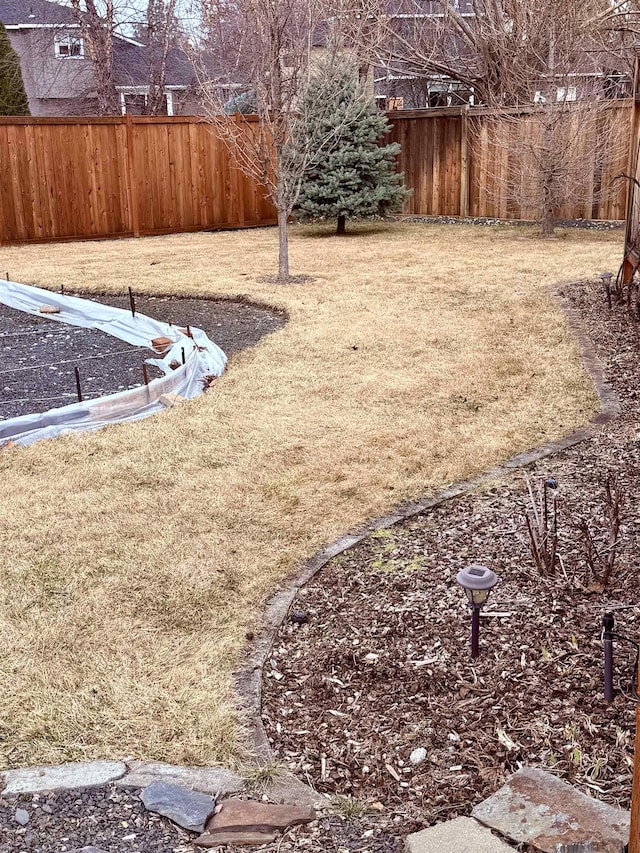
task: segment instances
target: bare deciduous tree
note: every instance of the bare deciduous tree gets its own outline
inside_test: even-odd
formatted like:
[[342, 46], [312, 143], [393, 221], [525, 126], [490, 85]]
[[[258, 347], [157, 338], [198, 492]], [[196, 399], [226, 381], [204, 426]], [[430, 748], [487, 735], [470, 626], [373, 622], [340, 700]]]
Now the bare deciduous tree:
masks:
[[386, 8], [382, 16], [387, 30], [379, 54], [380, 65], [398, 73], [421, 77], [441, 76], [456, 81], [473, 91], [476, 103], [492, 106], [510, 106], [532, 103], [541, 83], [552, 78], [556, 68], [571, 67], [576, 76], [590, 73], [617, 55], [626, 59], [632, 57], [629, 45], [637, 36], [640, 19], [636, 3], [611, 2], [607, 0], [472, 0], [454, 3], [450, 0], [386, 0]]
[[[278, 280], [290, 280], [288, 244], [288, 220], [299, 196], [301, 183], [308, 170], [340, 142], [340, 127], [331, 128], [324, 139], [310, 138], [308, 131], [308, 110], [317, 115], [334, 103], [340, 76], [327, 71], [325, 97], [305, 98], [306, 86], [314, 69], [314, 34], [327, 23], [326, 9], [321, 0], [238, 0], [226, 3], [222, 0], [203, 0], [205, 22], [215, 49], [215, 64], [201, 62], [199, 74], [207, 117], [231, 152], [239, 168], [262, 184], [277, 211], [279, 241]], [[230, 93], [247, 90], [254, 94], [258, 121], [251, 121], [241, 114], [230, 117], [224, 115], [224, 107]], [[356, 112], [362, 109], [363, 92], [359, 89], [351, 107]], [[337, 62], [340, 54], [339, 47], [334, 45]]]
[[95, 0], [70, 0], [92, 64], [95, 78], [98, 109], [99, 115], [111, 115], [119, 113], [119, 100], [114, 78], [113, 39], [116, 27], [116, 10], [114, 0], [104, 0], [100, 9], [97, 6]]
[[176, 35], [176, 0], [147, 0], [146, 27], [149, 73], [149, 90], [147, 106], [147, 114], [152, 115], [160, 115], [164, 110], [166, 73], [167, 69], [167, 58], [171, 47]]
[[471, 121], [471, 145], [477, 162], [484, 163], [482, 194], [494, 202], [494, 208], [516, 205], [519, 218], [538, 220], [544, 237], [554, 235], [556, 222], [565, 207], [570, 210], [582, 204], [587, 219], [591, 218], [594, 205], [602, 202], [617, 192], [618, 186], [613, 182], [615, 170], [608, 174], [611, 164], [624, 162], [628, 145], [625, 116], [614, 102], [584, 96], [575, 102], [566, 100], [568, 85], [551, 90], [552, 101], [532, 108], [500, 110], [479, 116]]

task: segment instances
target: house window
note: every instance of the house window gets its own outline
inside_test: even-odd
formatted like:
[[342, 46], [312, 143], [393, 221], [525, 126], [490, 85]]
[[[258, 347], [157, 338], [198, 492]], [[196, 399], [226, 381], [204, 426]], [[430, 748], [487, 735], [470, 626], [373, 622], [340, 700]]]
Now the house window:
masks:
[[558, 87], [556, 94], [556, 98], [557, 102], [562, 102], [577, 101], [577, 87], [573, 86], [567, 87]]
[[79, 36], [66, 33], [55, 36], [55, 53], [58, 58], [85, 58], [84, 40]]
[[[124, 114], [142, 115], [146, 114], [148, 103], [148, 93], [142, 86], [137, 89], [129, 91], [120, 91], [120, 99], [121, 113]], [[170, 116], [174, 115], [174, 110], [173, 93], [169, 91], [164, 94], [162, 114]]]

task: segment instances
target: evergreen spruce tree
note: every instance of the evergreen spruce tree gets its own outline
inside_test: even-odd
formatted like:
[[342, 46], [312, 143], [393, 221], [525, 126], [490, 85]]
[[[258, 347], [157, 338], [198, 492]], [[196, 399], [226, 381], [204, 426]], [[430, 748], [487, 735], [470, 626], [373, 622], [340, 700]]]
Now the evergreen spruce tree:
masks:
[[0, 21], [0, 115], [9, 116], [29, 116], [30, 112], [26, 93], [22, 76], [19, 58], [11, 44], [4, 25]]
[[[400, 149], [399, 143], [380, 145], [380, 140], [390, 127], [385, 115], [379, 111], [372, 96], [366, 92], [360, 82], [357, 69], [345, 61], [321, 63], [310, 79], [303, 97], [302, 112], [311, 143], [334, 136], [334, 142], [324, 159], [312, 168], [303, 179], [296, 209], [301, 219], [337, 219], [337, 234], [345, 234], [347, 218], [382, 217], [399, 209], [410, 193], [403, 185], [403, 175], [396, 172], [394, 160]], [[326, 92], [332, 92], [332, 109], [327, 109]], [[326, 84], [331, 77], [331, 85]]]

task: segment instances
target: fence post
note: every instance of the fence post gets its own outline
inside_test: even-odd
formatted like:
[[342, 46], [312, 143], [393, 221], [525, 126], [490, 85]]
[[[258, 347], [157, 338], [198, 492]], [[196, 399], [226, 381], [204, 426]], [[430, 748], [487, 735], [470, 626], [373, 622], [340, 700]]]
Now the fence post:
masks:
[[130, 222], [134, 237], [140, 237], [137, 184], [136, 179], [133, 128], [133, 123], [131, 114], [127, 113], [125, 116], [126, 134], [127, 162], [127, 176], [129, 193], [130, 213]]
[[460, 217], [467, 217], [469, 214], [469, 191], [468, 168], [468, 106], [464, 106], [461, 116], [461, 129], [460, 158], [461, 163], [460, 182]]
[[[231, 155], [228, 159], [231, 170], [231, 184], [232, 202], [235, 201], [237, 216], [237, 224], [241, 227], [245, 227], [245, 208], [243, 188], [243, 174], [239, 167], [237, 158]], [[241, 119], [235, 113], [232, 119], [239, 129], [241, 120], [245, 123], [244, 131], [245, 135], [249, 133], [248, 125], [249, 118]], [[236, 132], [236, 145], [241, 136], [241, 132], [238, 128]]]

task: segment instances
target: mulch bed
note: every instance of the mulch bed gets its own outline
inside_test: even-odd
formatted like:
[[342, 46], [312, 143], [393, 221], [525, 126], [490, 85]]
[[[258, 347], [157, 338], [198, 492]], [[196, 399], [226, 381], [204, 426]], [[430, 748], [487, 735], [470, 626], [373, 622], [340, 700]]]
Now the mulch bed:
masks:
[[[42, 412], [78, 401], [74, 366], [79, 367], [83, 399], [89, 399], [139, 386], [143, 383], [142, 365], [144, 360], [158, 355], [150, 349], [133, 347], [101, 331], [75, 327], [43, 317], [37, 317], [0, 305], [0, 420], [34, 412]], [[281, 327], [286, 319], [279, 313], [239, 301], [136, 296], [136, 310], [151, 317], [182, 326], [190, 325], [200, 328], [229, 355], [254, 344], [263, 336]], [[129, 297], [99, 296], [96, 300], [122, 308], [129, 308]], [[155, 368], [148, 365], [148, 377], [152, 379], [162, 374]]]
[[[603, 697], [602, 614], [614, 612], [617, 632], [638, 639], [640, 616], [639, 548], [635, 536], [640, 488], [638, 329], [621, 305], [607, 312], [600, 285], [586, 283], [566, 288], [565, 296], [578, 308], [622, 403], [622, 416], [591, 439], [388, 530], [379, 531], [351, 550], [333, 560], [301, 591], [277, 637], [263, 679], [263, 722], [278, 758], [322, 792], [356, 797], [392, 819], [403, 816], [402, 833], [469, 812], [524, 764], [548, 769], [595, 797], [629, 808], [635, 710], [634, 686], [635, 648], [616, 642], [615, 701], [607, 706]], [[540, 577], [531, 555], [524, 513], [529, 505], [527, 477], [535, 488], [551, 476], [558, 481], [559, 562], [552, 577]], [[586, 567], [579, 519], [587, 519], [600, 548], [604, 552], [604, 481], [611, 472], [617, 473], [623, 498], [617, 560], [610, 586], [602, 593]], [[481, 656], [470, 660], [470, 614], [455, 574], [472, 561], [488, 565], [502, 578], [486, 605], [481, 628]], [[411, 752], [423, 747], [427, 759], [412, 764]]]

